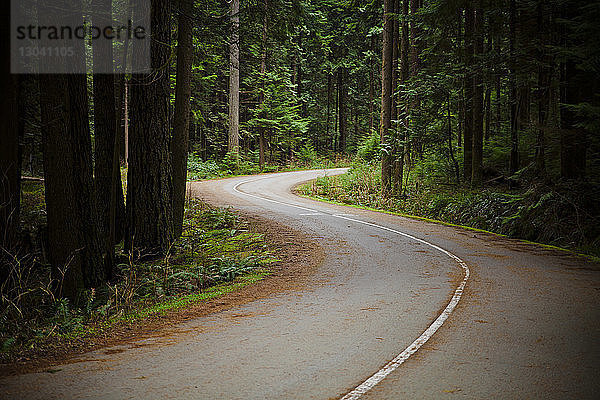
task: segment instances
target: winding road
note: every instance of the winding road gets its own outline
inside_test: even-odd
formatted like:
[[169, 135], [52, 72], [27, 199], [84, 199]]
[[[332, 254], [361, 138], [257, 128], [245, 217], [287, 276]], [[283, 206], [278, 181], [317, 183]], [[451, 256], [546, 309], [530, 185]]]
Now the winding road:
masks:
[[272, 220], [306, 234], [318, 242], [326, 256], [305, 286], [180, 324], [174, 333], [84, 354], [77, 362], [61, 365], [53, 373], [41, 372], [0, 378], [0, 398], [15, 399], [359, 399], [597, 399], [600, 395], [600, 266], [568, 254], [490, 234], [305, 199], [290, 193], [293, 186], [321, 175], [343, 173], [344, 169], [292, 172], [190, 183], [193, 194], [219, 206], [230, 206], [242, 212]]

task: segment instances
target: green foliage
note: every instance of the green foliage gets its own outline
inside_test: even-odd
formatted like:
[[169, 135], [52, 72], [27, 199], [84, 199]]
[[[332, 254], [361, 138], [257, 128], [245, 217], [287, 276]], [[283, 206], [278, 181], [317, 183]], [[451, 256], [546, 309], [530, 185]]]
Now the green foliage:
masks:
[[300, 163], [307, 165], [312, 165], [318, 158], [317, 154], [313, 145], [307, 142], [301, 147], [296, 153]]
[[[52, 338], [74, 338], [92, 334], [122, 320], [147, 316], [154, 310], [164, 311], [227, 292], [260, 279], [267, 274], [264, 269], [275, 259], [267, 249], [263, 236], [248, 232], [246, 225], [229, 209], [211, 208], [197, 201], [193, 201], [187, 206], [182, 237], [177, 241], [165, 257], [157, 261], [137, 262], [131, 258], [126, 262], [119, 264], [116, 278], [113, 283], [81, 293], [79, 304], [73, 304], [64, 298], [55, 298], [52, 289], [56, 284], [51, 275], [49, 267], [37, 265], [30, 262], [23, 263], [15, 256], [9, 279], [13, 284], [2, 286], [0, 295], [0, 341], [5, 357], [16, 351], [38, 346]], [[233, 281], [231, 288], [219, 286]], [[216, 291], [209, 289], [216, 285], [222, 289]], [[247, 275], [252, 278], [237, 281]], [[125, 255], [120, 255], [121, 260], [126, 260]], [[211, 292], [203, 296], [204, 291]]]
[[357, 151], [356, 156], [360, 159], [367, 162], [379, 160], [381, 155], [381, 143], [379, 135], [377, 132], [374, 131], [367, 135], [366, 135], [360, 143]]
[[190, 153], [188, 157], [188, 180], [199, 180], [217, 177], [224, 175], [221, 168], [214, 160], [202, 161], [200, 157], [195, 153]]
[[450, 188], [424, 181], [420, 187], [412, 186], [407, 189], [406, 197], [395, 199], [385, 199], [381, 195], [380, 173], [378, 163], [355, 165], [346, 175], [321, 178], [300, 188], [302, 193], [339, 202], [403, 213], [499, 233], [509, 236], [573, 249], [596, 256], [600, 255], [600, 190], [592, 184], [584, 183], [563, 182], [553, 187], [535, 183], [526, 190], [509, 192], [497, 190], [474, 191], [456, 186]]

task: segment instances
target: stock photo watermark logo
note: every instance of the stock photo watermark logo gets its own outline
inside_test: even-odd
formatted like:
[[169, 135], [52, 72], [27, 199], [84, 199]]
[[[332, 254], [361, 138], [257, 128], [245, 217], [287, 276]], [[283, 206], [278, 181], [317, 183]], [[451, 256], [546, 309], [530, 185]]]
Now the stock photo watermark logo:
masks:
[[150, 0], [136, 0], [117, 2], [93, 2], [77, 0], [11, 0], [11, 73], [40, 73], [44, 74], [63, 73], [127, 73], [148, 72], [150, 68], [150, 46], [151, 40], [150, 17]]

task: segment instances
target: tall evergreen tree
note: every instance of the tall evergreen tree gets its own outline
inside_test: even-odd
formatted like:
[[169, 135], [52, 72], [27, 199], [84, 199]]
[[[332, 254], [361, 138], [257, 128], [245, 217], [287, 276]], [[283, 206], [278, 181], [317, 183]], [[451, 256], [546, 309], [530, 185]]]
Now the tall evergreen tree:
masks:
[[139, 249], [143, 255], [151, 256], [166, 253], [173, 242], [172, 171], [171, 157], [169, 145], [170, 135], [170, 95], [169, 72], [170, 40], [170, 18], [171, 4], [170, 0], [151, 0], [151, 73], [133, 73], [131, 79], [131, 117], [127, 198], [127, 227], [126, 248], [131, 249]]
[[175, 239], [181, 235], [184, 213], [185, 197], [187, 174], [187, 167], [189, 132], [192, 59], [192, 24], [193, 0], [180, 0], [179, 6], [178, 25], [177, 69], [176, 80], [175, 106], [172, 145], [173, 169], [173, 209], [174, 231]]
[[240, 89], [240, 53], [239, 32], [240, 18], [239, 14], [240, 10], [240, 0], [232, 0], [230, 14], [231, 29], [230, 38], [230, 66], [229, 89], [229, 114], [228, 125], [229, 129], [228, 144], [228, 151], [234, 153], [237, 161], [239, 149], [239, 141]]

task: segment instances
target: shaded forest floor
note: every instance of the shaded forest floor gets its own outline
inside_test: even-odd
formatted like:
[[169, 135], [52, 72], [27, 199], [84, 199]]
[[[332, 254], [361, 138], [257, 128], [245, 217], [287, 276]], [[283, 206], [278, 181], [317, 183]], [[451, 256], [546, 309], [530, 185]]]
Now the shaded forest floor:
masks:
[[505, 185], [498, 184], [475, 190], [463, 186], [426, 182], [406, 188], [402, 196], [387, 198], [381, 197], [381, 177], [378, 163], [356, 163], [346, 175], [321, 178], [297, 188], [300, 194], [345, 204], [383, 210], [493, 232], [511, 237], [563, 248], [596, 258], [600, 257], [600, 186], [585, 182], [529, 183], [522, 182], [519, 189], [510, 189]]
[[290, 231], [255, 216], [243, 217], [227, 209], [214, 208], [195, 200], [187, 203], [183, 234], [166, 257], [154, 261], [140, 262], [131, 259], [117, 246], [117, 269], [115, 279], [104, 287], [86, 291], [78, 304], [71, 304], [65, 299], [55, 298], [52, 293], [53, 279], [45, 258], [43, 242], [45, 219], [43, 184], [39, 182], [23, 182], [22, 215], [26, 251], [15, 257], [10, 286], [5, 285], [1, 288], [0, 373], [4, 374], [41, 368], [87, 350], [151, 335], [180, 321], [208, 314], [281, 290], [308, 273], [318, 257], [307, 258], [308, 254], [319, 254], [318, 248], [307, 239], [296, 233], [293, 241], [289, 240]]

